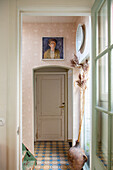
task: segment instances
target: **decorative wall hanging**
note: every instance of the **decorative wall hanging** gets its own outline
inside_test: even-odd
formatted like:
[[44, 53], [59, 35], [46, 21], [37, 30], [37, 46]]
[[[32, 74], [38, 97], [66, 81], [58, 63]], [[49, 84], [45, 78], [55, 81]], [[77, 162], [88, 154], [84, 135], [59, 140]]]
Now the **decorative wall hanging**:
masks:
[[45, 60], [63, 60], [64, 58], [64, 38], [62, 37], [43, 37], [42, 40], [42, 59]]

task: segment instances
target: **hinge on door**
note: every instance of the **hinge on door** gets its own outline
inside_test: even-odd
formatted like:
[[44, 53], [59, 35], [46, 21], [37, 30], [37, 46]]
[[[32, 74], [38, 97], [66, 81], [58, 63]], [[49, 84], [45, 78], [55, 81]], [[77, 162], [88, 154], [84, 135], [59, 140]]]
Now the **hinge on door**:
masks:
[[19, 126], [17, 130], [17, 135], [19, 135], [20, 131], [20, 130]]

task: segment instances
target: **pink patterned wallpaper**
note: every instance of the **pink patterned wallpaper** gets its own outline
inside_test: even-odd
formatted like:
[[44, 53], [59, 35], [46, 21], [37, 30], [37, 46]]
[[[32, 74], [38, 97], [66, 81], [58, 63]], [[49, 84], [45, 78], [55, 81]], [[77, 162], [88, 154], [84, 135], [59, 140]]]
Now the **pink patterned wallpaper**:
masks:
[[[32, 69], [39, 66], [53, 65], [70, 66], [70, 58], [71, 60], [75, 51], [75, 38], [77, 26], [77, 23], [61, 24], [56, 23], [54, 24], [31, 24], [25, 23], [23, 24], [22, 43], [22, 123], [23, 142], [29, 147], [32, 152], [33, 150], [33, 123], [33, 84]], [[60, 36], [64, 37], [65, 41], [65, 60], [61, 61], [42, 61], [42, 37], [44, 37], [45, 36], [52, 37], [56, 36]], [[85, 17], [81, 19], [84, 20]]]

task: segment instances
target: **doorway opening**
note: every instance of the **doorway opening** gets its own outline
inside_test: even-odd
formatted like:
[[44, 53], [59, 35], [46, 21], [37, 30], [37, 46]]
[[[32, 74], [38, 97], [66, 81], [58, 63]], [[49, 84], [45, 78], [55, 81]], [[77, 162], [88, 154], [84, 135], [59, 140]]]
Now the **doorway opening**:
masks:
[[[78, 131], [80, 116], [79, 118], [80, 104], [80, 95], [79, 88], [74, 87], [74, 83], [78, 78], [79, 70], [78, 68], [72, 69], [70, 60], [73, 58], [73, 53], [76, 53], [76, 29], [80, 22], [85, 23], [87, 28], [89, 28], [89, 17], [72, 16], [59, 17], [61, 16], [45, 16], [47, 17], [25, 15], [23, 16], [22, 39], [22, 89], [23, 99], [22, 103], [23, 107], [22, 112], [22, 135], [23, 141], [29, 149], [33, 152], [35, 152], [34, 147], [34, 142], [55, 141], [55, 142], [62, 141], [68, 141], [74, 144], [78, 137]], [[44, 59], [42, 54], [44, 53], [43, 43], [43, 39], [49, 38], [51, 37], [56, 38], [58, 43], [60, 38], [64, 39], [63, 40], [63, 58], [48, 59]], [[58, 104], [56, 109], [54, 109], [55, 105], [51, 97], [50, 103], [48, 100], [49, 93], [52, 98], [52, 90], [56, 92], [58, 82], [64, 82], [64, 88], [59, 86], [61, 92], [53, 95], [60, 98], [59, 100], [55, 98]], [[81, 55], [80, 53], [80, 61], [87, 56], [87, 51], [84, 46], [84, 48]], [[57, 109], [54, 114], [59, 110], [59, 115], [63, 115], [60, 118], [55, 115], [52, 115], [50, 108], [53, 110]], [[56, 81], [52, 79], [56, 77], [61, 80]], [[47, 94], [46, 99], [45, 97], [45, 93]], [[87, 39], [85, 43], [88, 44]], [[42, 81], [45, 82], [40, 85]], [[42, 113], [45, 117], [41, 116]], [[55, 86], [51, 85], [55, 83]], [[66, 100], [61, 100], [63, 98]], [[61, 96], [57, 94], [61, 94]], [[43, 102], [44, 104], [42, 108]], [[53, 117], [55, 117], [53, 121]], [[85, 32], [88, 33], [88, 31]]]
[[[73, 85], [72, 84], [73, 78], [72, 80], [72, 75], [73, 74], [69, 75], [71, 71], [73, 70], [65, 67], [51, 66], [47, 66], [49, 67], [43, 67], [38, 69], [34, 69], [34, 141], [67, 141], [69, 136], [73, 137], [71, 136], [72, 128], [72, 105], [71, 103], [73, 103], [72, 90]], [[71, 102], [69, 100], [71, 97]]]
[[[73, 95], [73, 72], [72, 68], [57, 66], [44, 66], [37, 68], [36, 67], [33, 71], [34, 79], [33, 78], [34, 84], [34, 154], [37, 159], [37, 164], [36, 168], [53, 168], [51, 169], [57, 168], [57, 169], [65, 167], [65, 168], [69, 169], [69, 164], [67, 158], [67, 152], [69, 149], [69, 138], [71, 135], [72, 131], [73, 109], [72, 111]], [[40, 164], [40, 160], [43, 160], [43, 166], [41, 161], [41, 163]], [[62, 164], [62, 160], [64, 161]], [[58, 162], [59, 159], [59, 164]]]

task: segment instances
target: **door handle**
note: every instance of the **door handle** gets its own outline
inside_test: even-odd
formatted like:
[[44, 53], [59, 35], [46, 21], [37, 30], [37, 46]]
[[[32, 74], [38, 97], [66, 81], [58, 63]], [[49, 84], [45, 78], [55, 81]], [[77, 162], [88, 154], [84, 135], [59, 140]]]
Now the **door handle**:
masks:
[[61, 106], [58, 107], [60, 108], [64, 108], [65, 107], [65, 103], [64, 101]]
[[60, 106], [58, 107], [60, 108], [64, 108], [64, 105]]

